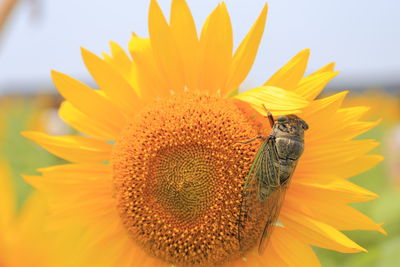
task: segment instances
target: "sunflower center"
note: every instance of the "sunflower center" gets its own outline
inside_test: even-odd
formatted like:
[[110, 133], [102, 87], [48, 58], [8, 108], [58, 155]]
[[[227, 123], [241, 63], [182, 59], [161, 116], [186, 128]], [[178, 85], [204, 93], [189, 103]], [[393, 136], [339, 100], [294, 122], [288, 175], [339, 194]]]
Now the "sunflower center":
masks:
[[[258, 135], [260, 125], [254, 122], [231, 100], [208, 96], [185, 93], [158, 100], [136, 116], [123, 132], [114, 149], [112, 160], [114, 176], [115, 194], [121, 219], [127, 231], [134, 241], [150, 254], [172, 264], [188, 265], [215, 266], [240, 257], [244, 252], [238, 241], [238, 223], [243, 184], [260, 143], [254, 142], [245, 145], [237, 142]], [[257, 238], [253, 238], [248, 247], [254, 246]]]
[[215, 182], [216, 173], [214, 164], [210, 156], [212, 152], [199, 145], [189, 144], [163, 149], [158, 152], [155, 158], [155, 162], [152, 166], [152, 172], [155, 178], [154, 191], [159, 203], [163, 205], [163, 208], [167, 211], [182, 224], [188, 224], [195, 223], [197, 219], [203, 215], [212, 199], [212, 189]]

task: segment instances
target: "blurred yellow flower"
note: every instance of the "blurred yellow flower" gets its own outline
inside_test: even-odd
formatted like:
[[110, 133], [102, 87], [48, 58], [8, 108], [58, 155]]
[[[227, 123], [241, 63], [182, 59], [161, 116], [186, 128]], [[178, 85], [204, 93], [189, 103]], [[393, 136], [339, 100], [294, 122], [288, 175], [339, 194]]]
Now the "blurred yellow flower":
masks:
[[[366, 251], [343, 234], [340, 230], [375, 230], [385, 233], [380, 226], [347, 204], [374, 199], [377, 195], [349, 182], [347, 178], [371, 168], [382, 160], [382, 156], [366, 154], [378, 144], [373, 140], [351, 140], [356, 136], [375, 126], [378, 122], [360, 122], [360, 117], [366, 111], [365, 107], [341, 108], [346, 92], [315, 100], [328, 82], [337, 75], [332, 63], [303, 78], [310, 50], [303, 50], [292, 59], [261, 86], [239, 94], [234, 94], [251, 69], [263, 33], [267, 11], [265, 7], [249, 32], [234, 53], [231, 22], [224, 2], [219, 4], [206, 20], [199, 38], [189, 9], [184, 0], [172, 0], [170, 23], [168, 23], [156, 1], [151, 1], [149, 15], [149, 38], [141, 38], [134, 34], [129, 44], [130, 57], [115, 43], [111, 42], [111, 55], [105, 54], [101, 58], [82, 48], [83, 61], [100, 89], [96, 90], [64, 74], [53, 71], [52, 76], [57, 89], [65, 99], [59, 110], [60, 118], [86, 136], [52, 136], [37, 132], [24, 132], [25, 136], [33, 140], [52, 153], [72, 163], [40, 169], [42, 176], [25, 176], [26, 180], [49, 196], [53, 214], [60, 228], [74, 223], [84, 225], [88, 231], [82, 239], [94, 253], [86, 259], [91, 265], [120, 266], [186, 266], [190, 265], [213, 266], [226, 264], [230, 266], [320, 266], [319, 262], [310, 246], [317, 246], [346, 253]], [[249, 246], [241, 250], [237, 237], [239, 212], [243, 185], [260, 142], [253, 142], [245, 145], [237, 142], [271, 130], [262, 116], [261, 104], [265, 104], [274, 115], [296, 113], [309, 124], [310, 128], [306, 133], [304, 154], [300, 160], [287, 193], [279, 219], [264, 254], [259, 256], [253, 249], [258, 241], [258, 236], [246, 236]]]
[[392, 93], [392, 94], [386, 92], [382, 89], [369, 89], [364, 91], [360, 93], [353, 93], [349, 95], [344, 104], [344, 105], [349, 107], [361, 105], [366, 105], [370, 109], [366, 113], [364, 117], [371, 119], [382, 119], [384, 123], [392, 124], [400, 121], [400, 105], [399, 94]]
[[[71, 232], [63, 237], [60, 233], [55, 234], [45, 230], [46, 220], [48, 215], [44, 199], [38, 192], [33, 192], [25, 202], [21, 210], [17, 212], [16, 201], [16, 195], [8, 168], [5, 162], [0, 162], [0, 266], [4, 267], [41, 266], [39, 267], [54, 266], [69, 266], [71, 256], [66, 257], [67, 253], [72, 251], [72, 242], [77, 240], [72, 238]], [[70, 239], [65, 241], [67, 235]]]
[[368, 106], [369, 110], [366, 113], [364, 117], [370, 119], [382, 119], [382, 125], [385, 129], [385, 135], [383, 137], [384, 143], [383, 141], [385, 160], [385, 164], [389, 173], [389, 177], [396, 187], [400, 190], [400, 101], [398, 93], [387, 93], [381, 88], [364, 90], [362, 93], [353, 93], [346, 100], [344, 104], [350, 107], [359, 105], [363, 103]]

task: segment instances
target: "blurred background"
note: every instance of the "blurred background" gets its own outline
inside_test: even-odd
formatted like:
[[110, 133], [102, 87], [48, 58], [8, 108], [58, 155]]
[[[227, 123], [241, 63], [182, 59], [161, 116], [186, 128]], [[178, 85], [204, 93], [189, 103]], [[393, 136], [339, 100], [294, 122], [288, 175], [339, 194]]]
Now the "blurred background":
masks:
[[[311, 55], [308, 71], [313, 71], [332, 61], [337, 62], [336, 69], [342, 73], [329, 84], [325, 94], [330, 94], [340, 90], [351, 90], [345, 106], [368, 105], [371, 109], [364, 120], [384, 119], [380, 125], [360, 138], [374, 138], [382, 143], [375, 152], [385, 155], [385, 161], [368, 172], [352, 178], [354, 182], [379, 194], [380, 198], [370, 202], [354, 205], [378, 222], [385, 222], [384, 228], [389, 233], [386, 237], [378, 233], [355, 231], [347, 234], [366, 249], [369, 253], [343, 254], [316, 248], [324, 266], [397, 266], [400, 261], [400, 47], [400, 0], [364, 1], [270, 0], [266, 31], [253, 69], [242, 88], [248, 88], [263, 83], [270, 75], [300, 50], [310, 47]], [[99, 0], [57, 0], [0, 0], [0, 158], [6, 159], [10, 163], [18, 198], [18, 207], [22, 206], [31, 189], [19, 176], [23, 173], [32, 174], [36, 168], [62, 162], [20, 136], [19, 131], [33, 129], [56, 134], [68, 133], [72, 131], [58, 119], [56, 110], [60, 100], [49, 76], [51, 68], [64, 72], [89, 84], [93, 83], [80, 58], [80, 45], [98, 54], [109, 50], [108, 45], [110, 39], [126, 47], [132, 31], [147, 37], [147, 20], [148, 0], [117, 0], [113, 1]], [[231, 15], [236, 46], [244, 36], [265, 3], [259, 0], [233, 1], [226, 0]], [[200, 1], [188, 0], [199, 30], [207, 16], [217, 4], [217, 0]], [[158, 0], [164, 11], [169, 12], [170, 0]]]

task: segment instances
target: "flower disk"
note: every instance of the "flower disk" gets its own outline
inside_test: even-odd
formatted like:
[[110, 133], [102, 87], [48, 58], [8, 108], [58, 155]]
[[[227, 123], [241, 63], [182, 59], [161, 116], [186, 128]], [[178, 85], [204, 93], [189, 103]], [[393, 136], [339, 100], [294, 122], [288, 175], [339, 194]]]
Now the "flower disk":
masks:
[[237, 224], [243, 185], [258, 146], [257, 142], [245, 145], [237, 142], [258, 134], [258, 126], [249, 120], [235, 104], [230, 100], [202, 95], [184, 94], [155, 103], [141, 113], [125, 130], [115, 146], [112, 159], [114, 181], [119, 213], [125, 227], [133, 239], [149, 253], [168, 262], [186, 265], [214, 265], [240, 257], [237, 235]]

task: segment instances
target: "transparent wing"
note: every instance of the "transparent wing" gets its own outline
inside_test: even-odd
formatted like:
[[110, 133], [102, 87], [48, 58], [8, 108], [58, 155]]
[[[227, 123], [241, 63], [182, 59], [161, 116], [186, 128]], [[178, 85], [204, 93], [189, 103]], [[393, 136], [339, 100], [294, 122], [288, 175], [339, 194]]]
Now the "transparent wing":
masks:
[[[293, 173], [293, 171], [290, 176], [284, 184], [280, 184], [278, 188], [277, 188], [270, 194], [265, 202], [265, 210], [267, 213], [267, 215], [263, 231], [260, 240], [258, 249], [258, 253], [261, 255], [265, 250], [267, 246], [269, 238], [272, 233], [279, 216], [285, 196], [288, 187]], [[292, 169], [294, 170], [296, 166]]]
[[275, 224], [279, 216], [282, 205], [286, 191], [287, 183], [276, 190], [270, 195], [266, 201], [266, 206], [265, 208], [268, 213], [260, 240], [258, 248], [258, 252], [260, 255], [264, 252], [274, 228], [275, 228]]
[[254, 175], [260, 178], [260, 198], [261, 202], [265, 202], [270, 196], [270, 195], [280, 187], [280, 176], [278, 152], [277, 153], [276, 143], [274, 138], [270, 138], [265, 147], [264, 148], [263, 155], [260, 160], [259, 167], [259, 172]]
[[246, 240], [242, 237], [247, 236], [260, 236], [259, 225], [268, 220], [267, 199], [268, 201], [270, 195], [279, 188], [279, 164], [275, 164], [278, 160], [275, 144], [275, 140], [272, 138], [267, 138], [261, 145], [257, 153], [244, 185], [242, 201], [240, 209], [238, 227], [238, 238], [241, 249], [247, 247]]

